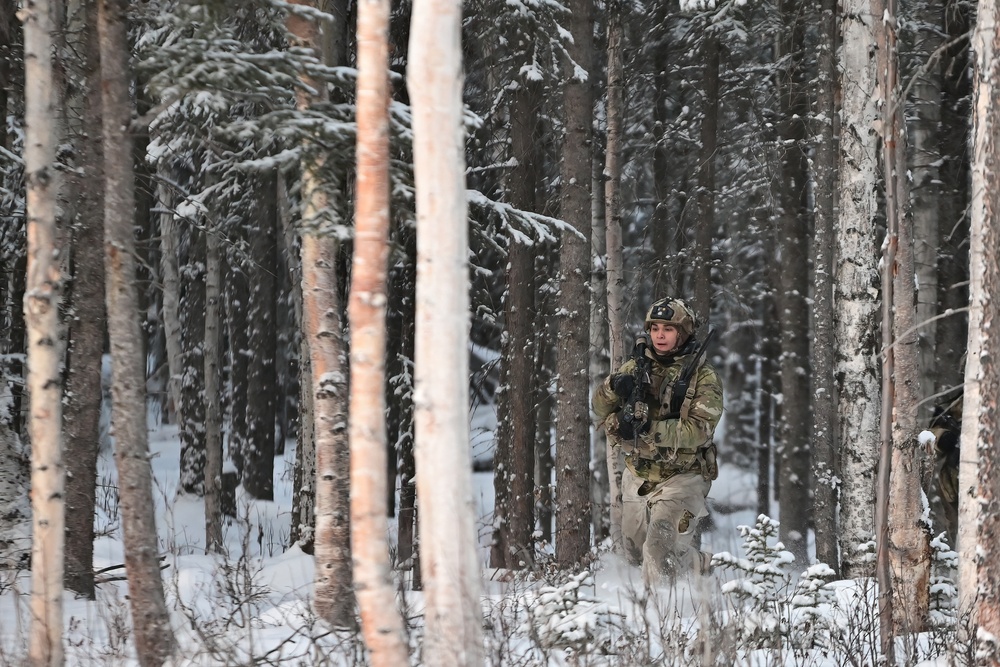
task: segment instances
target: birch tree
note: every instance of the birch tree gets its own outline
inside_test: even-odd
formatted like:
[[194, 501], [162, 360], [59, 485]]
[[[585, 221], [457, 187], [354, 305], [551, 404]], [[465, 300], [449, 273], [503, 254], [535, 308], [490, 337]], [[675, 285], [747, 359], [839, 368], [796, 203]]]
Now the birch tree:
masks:
[[1000, 522], [1000, 478], [996, 449], [1000, 395], [996, 326], [1000, 321], [1000, 270], [996, 250], [1000, 245], [1000, 174], [997, 169], [1000, 146], [997, 142], [998, 115], [1000, 96], [997, 85], [1000, 68], [997, 47], [1000, 42], [1000, 5], [994, 0], [982, 0], [971, 40], [975, 58], [973, 89], [973, 141], [970, 270], [970, 306], [961, 439], [959, 482], [959, 610], [962, 618], [971, 615], [973, 635], [964, 639], [976, 642], [976, 656], [984, 665], [1000, 663], [1000, 648], [996, 639], [1000, 634], [1000, 578], [996, 550], [996, 531]]
[[351, 340], [350, 445], [351, 531], [354, 574], [362, 622], [362, 631], [374, 665], [394, 666], [408, 663], [408, 652], [401, 614], [397, 606], [392, 582], [387, 540], [386, 499], [387, 450], [385, 416], [385, 319], [389, 216], [389, 62], [388, 58], [389, 0], [364, 0], [358, 5], [357, 156], [357, 177], [354, 254], [348, 311]]
[[[623, 81], [624, 39], [623, 20], [624, 2], [609, 3], [607, 15], [607, 142], [603, 174], [604, 178], [607, 273], [608, 346], [611, 372], [616, 372], [624, 361], [624, 281], [622, 235], [622, 198], [621, 193], [623, 136], [624, 94]], [[610, 491], [610, 530], [613, 551], [620, 552], [622, 545], [622, 514], [621, 483], [624, 467], [624, 459], [620, 448], [612, 447], [610, 439], [605, 438], [606, 462]]]
[[874, 42], [874, 26], [868, 0], [845, 0], [842, 7], [840, 62], [841, 119], [838, 172], [839, 211], [835, 226], [834, 271], [834, 313], [835, 364], [838, 393], [839, 441], [842, 462], [841, 477], [843, 483], [840, 507], [840, 546], [843, 577], [852, 578], [872, 575], [874, 571], [860, 547], [874, 538], [875, 476], [880, 437], [879, 430], [881, 395], [877, 362], [878, 318], [877, 302], [878, 260], [875, 223], [878, 212], [877, 139], [872, 131], [876, 118], [875, 95], [875, 62], [869, 46]]
[[105, 164], [105, 261], [107, 309], [113, 371], [112, 398], [112, 423], [115, 439], [115, 459], [118, 471], [126, 570], [137, 657], [142, 667], [157, 667], [165, 663], [176, 651], [176, 640], [170, 625], [159, 566], [158, 547], [146, 426], [144, 365], [136, 283], [135, 244], [132, 225], [135, 206], [131, 135], [128, 130], [131, 113], [129, 98], [127, 19], [128, 0], [99, 0], [98, 31], [100, 41], [102, 102], [104, 111], [102, 129]]
[[483, 663], [482, 618], [469, 444], [468, 403], [469, 293], [467, 210], [464, 173], [463, 82], [461, 36], [462, 5], [458, 0], [418, 0], [414, 3], [410, 35], [407, 85], [412, 105], [417, 222], [417, 312], [415, 354], [415, 450], [421, 543], [421, 568], [425, 594], [425, 624], [424, 662], [431, 667], [471, 666]]
[[[350, 551], [349, 448], [347, 437], [347, 409], [345, 361], [341, 305], [338, 298], [338, 262], [339, 244], [331, 218], [335, 215], [321, 180], [324, 158], [323, 152], [306, 150], [302, 161], [301, 194], [301, 246], [303, 327], [309, 353], [309, 375], [301, 380], [311, 386], [316, 459], [316, 485], [314, 554], [316, 558], [315, 607], [318, 615], [331, 625], [345, 627], [354, 626], [354, 601]], [[300, 45], [317, 50], [320, 43], [318, 30], [307, 12], [292, 11], [287, 20], [288, 29]], [[326, 87], [304, 73], [297, 99], [298, 110], [305, 111], [328, 100]], [[316, 7], [312, 2], [302, 2], [304, 9]]]
[[24, 312], [27, 336], [27, 388], [30, 399], [28, 430], [31, 444], [32, 564], [31, 625], [28, 656], [33, 667], [61, 666], [64, 662], [62, 639], [63, 617], [64, 500], [65, 474], [62, 458], [62, 387], [61, 376], [62, 350], [59, 313], [62, 283], [57, 251], [56, 208], [60, 182], [56, 161], [58, 99], [53, 60], [54, 6], [43, 0], [23, 8], [25, 63], [25, 160], [28, 257]]

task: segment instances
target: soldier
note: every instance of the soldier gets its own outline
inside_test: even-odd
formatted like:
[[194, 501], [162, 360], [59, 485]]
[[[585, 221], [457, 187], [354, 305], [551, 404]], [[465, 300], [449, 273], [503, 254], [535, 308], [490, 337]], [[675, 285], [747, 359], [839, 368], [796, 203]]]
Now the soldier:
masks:
[[698, 551], [692, 544], [698, 519], [708, 514], [705, 500], [718, 473], [713, 433], [723, 411], [722, 385], [715, 370], [704, 362], [704, 354], [694, 336], [698, 323], [689, 306], [680, 299], [666, 298], [653, 303], [645, 318], [646, 335], [637, 336], [636, 353], [595, 390], [591, 403], [599, 424], [604, 424], [613, 447], [620, 447], [626, 456], [622, 482], [622, 534], [627, 557], [635, 565], [641, 564], [646, 581], [654, 583], [662, 576], [672, 577], [691, 571], [704, 574], [710, 570], [711, 554]]
[[958, 503], [959, 439], [961, 431], [963, 393], [959, 394], [951, 400], [936, 406], [928, 431], [933, 435], [933, 448], [936, 455], [936, 466], [939, 490], [947, 524], [947, 531], [951, 546], [954, 547], [956, 543], [958, 520]]

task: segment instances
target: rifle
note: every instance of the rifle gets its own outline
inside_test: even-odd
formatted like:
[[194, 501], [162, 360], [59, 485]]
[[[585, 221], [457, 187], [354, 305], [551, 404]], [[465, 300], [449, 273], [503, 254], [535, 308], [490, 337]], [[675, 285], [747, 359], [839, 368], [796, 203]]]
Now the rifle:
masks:
[[709, 330], [705, 337], [697, 347], [689, 362], [682, 370], [678, 378], [674, 383], [670, 406], [670, 412], [664, 419], [679, 419], [680, 415], [692, 377], [696, 371], [702, 364], [708, 346], [717, 331], [713, 328]]
[[632, 390], [622, 410], [621, 421], [633, 424], [633, 430], [637, 438], [641, 429], [649, 419], [649, 407], [645, 400], [645, 396], [651, 384], [651, 361], [646, 355], [646, 350], [649, 345], [649, 336], [644, 332], [636, 335], [632, 356], [636, 366], [633, 376], [635, 382]]

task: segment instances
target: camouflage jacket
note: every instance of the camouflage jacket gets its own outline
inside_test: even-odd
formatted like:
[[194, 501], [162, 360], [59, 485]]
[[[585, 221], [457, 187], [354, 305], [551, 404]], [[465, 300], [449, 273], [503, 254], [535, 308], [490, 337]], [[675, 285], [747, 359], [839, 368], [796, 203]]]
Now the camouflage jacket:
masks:
[[[652, 421], [649, 431], [633, 440], [623, 440], [618, 434], [618, 415], [628, 396], [619, 397], [611, 387], [611, 375], [597, 387], [592, 398], [592, 406], [598, 425], [604, 425], [613, 446], [621, 446], [626, 453], [626, 463], [637, 476], [660, 482], [676, 473], [692, 471], [704, 464], [703, 450], [711, 446], [713, 433], [722, 415], [723, 397], [721, 382], [714, 368], [708, 364], [702, 364], [693, 376], [679, 418], [667, 418], [674, 385], [691, 356], [678, 356], [665, 365], [647, 352], [652, 361], [650, 388], [646, 397]], [[631, 359], [623, 364], [618, 372], [622, 374], [635, 373], [636, 362]]]

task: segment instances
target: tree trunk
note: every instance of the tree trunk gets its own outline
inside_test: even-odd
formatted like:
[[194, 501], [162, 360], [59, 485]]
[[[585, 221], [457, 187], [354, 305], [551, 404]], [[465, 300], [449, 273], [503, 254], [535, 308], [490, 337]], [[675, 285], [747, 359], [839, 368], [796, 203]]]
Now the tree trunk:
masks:
[[939, 204], [941, 221], [956, 221], [939, 225], [938, 256], [940, 311], [953, 313], [937, 322], [937, 357], [938, 391], [947, 390], [963, 383], [968, 322], [964, 311], [969, 305], [968, 289], [969, 273], [968, 249], [970, 164], [968, 157], [971, 113], [969, 106], [972, 95], [970, 88], [970, 50], [963, 37], [971, 32], [971, 15], [975, 11], [974, 7], [951, 4], [945, 14], [945, 32], [950, 45], [945, 52], [946, 64], [942, 83], [943, 89], [941, 104], [948, 112], [941, 115], [942, 150], [945, 154], [940, 171], [943, 190]]
[[228, 456], [236, 470], [238, 479], [242, 480], [245, 473], [245, 453], [248, 447], [248, 421], [249, 383], [245, 380], [249, 375], [249, 314], [247, 306], [249, 299], [249, 281], [245, 266], [244, 239], [244, 229], [230, 233], [227, 262], [227, 275], [224, 281], [226, 314], [224, 318], [228, 334], [228, 355], [229, 377], [244, 380], [231, 382], [229, 405]]
[[[923, 399], [935, 393], [935, 378], [939, 372], [936, 358], [937, 322], [931, 318], [938, 314], [939, 294], [937, 261], [942, 189], [941, 185], [942, 141], [941, 123], [942, 91], [941, 57], [937, 51], [942, 45], [944, 7], [936, 3], [919, 4], [912, 10], [922, 27], [915, 34], [914, 54], [920, 66], [912, 82], [912, 104], [908, 132], [912, 139], [912, 152], [907, 162], [912, 174], [912, 184], [909, 188], [916, 286], [916, 304], [915, 323], [920, 327], [917, 336], [919, 351], [919, 397]], [[927, 425], [932, 415], [933, 401], [927, 401], [920, 408], [917, 417], [918, 424]]]
[[698, 214], [690, 253], [691, 263], [691, 285], [690, 296], [694, 310], [708, 321], [711, 305], [712, 290], [711, 281], [712, 257], [712, 242], [715, 226], [715, 163], [718, 139], [720, 49], [715, 27], [710, 25], [702, 37], [701, 56], [703, 69], [702, 94], [702, 115], [700, 131], [701, 144], [699, 165], [697, 175], [697, 206]]
[[102, 247], [103, 227], [103, 171], [100, 128], [101, 119], [99, 46], [96, 33], [97, 5], [95, 0], [87, 0], [82, 6], [84, 29], [80, 31], [80, 50], [85, 62], [87, 84], [81, 100], [82, 108], [81, 134], [75, 140], [79, 148], [79, 176], [71, 175], [68, 184], [74, 191], [70, 196], [75, 199], [76, 218], [72, 243], [73, 275], [70, 292], [67, 296], [73, 315], [68, 331], [68, 348], [66, 370], [66, 400], [64, 410], [66, 481], [66, 524], [74, 539], [66, 539], [65, 570], [66, 587], [89, 600], [95, 600], [93, 555], [95, 499], [102, 396], [101, 375], [105, 333], [104, 273]]
[[[966, 386], [974, 385], [973, 395], [977, 400], [970, 405], [967, 394], [963, 414], [961, 475], [964, 482], [976, 475], [977, 491], [972, 499], [967, 492], [960, 495], [966, 522], [976, 517], [974, 506], [978, 508], [979, 523], [963, 527], [962, 534], [971, 538], [971, 527], [976, 533], [972, 548], [962, 547], [961, 557], [971, 557], [975, 548], [975, 579], [977, 595], [973, 617], [977, 637], [976, 656], [983, 664], [1000, 665], [1000, 562], [996, 537], [1000, 524], [1000, 455], [995, 442], [1000, 429], [1000, 341], [995, 333], [1000, 324], [1000, 265], [996, 252], [1000, 244], [1000, 175], [998, 168], [1000, 149], [996, 135], [1000, 94], [996, 77], [1000, 75], [997, 48], [1000, 43], [1000, 8], [995, 0], [983, 0], [979, 5], [977, 24], [972, 44], [976, 57], [974, 105], [973, 180], [972, 232], [970, 301], [978, 327], [969, 331], [969, 371]], [[979, 360], [979, 369], [972, 363], [973, 353]], [[968, 600], [972, 589], [966, 589], [962, 597]], [[972, 567], [961, 564], [962, 571]], [[978, 476], [975, 460], [978, 455]], [[961, 483], [960, 488], [971, 488]]]
[[[344, 331], [339, 300], [338, 265], [339, 244], [334, 234], [324, 228], [331, 204], [319, 178], [323, 165], [321, 154], [302, 160], [301, 219], [309, 222], [309, 231], [302, 234], [302, 284], [304, 333], [308, 348], [316, 459], [315, 606], [317, 614], [333, 627], [353, 627], [355, 602], [351, 566], [349, 477], [350, 461], [347, 433], [347, 409]], [[291, 12], [287, 20], [288, 29], [304, 46], [316, 49], [319, 44], [317, 24]], [[326, 88], [305, 75], [297, 103], [299, 110], [327, 100]], [[306, 7], [315, 6], [310, 2], [301, 2]]]
[[878, 313], [875, 293], [878, 277], [878, 250], [875, 224], [878, 214], [877, 140], [871, 131], [876, 119], [875, 94], [875, 61], [869, 49], [874, 40], [869, 3], [865, 0], [849, 0], [842, 8], [842, 39], [839, 89], [842, 95], [838, 177], [839, 213], [836, 223], [834, 265], [834, 309], [838, 316], [834, 323], [840, 447], [842, 464], [841, 479], [843, 484], [840, 505], [840, 541], [843, 578], [856, 578], [874, 575], [873, 571], [858, 548], [874, 538], [875, 476], [880, 437], [879, 428], [881, 397], [878, 368], [875, 361], [878, 341]]
[[[534, 249], [512, 237], [508, 244], [508, 249], [504, 311], [505, 335], [502, 340], [498, 396], [495, 474], [495, 528], [491, 559], [492, 567], [516, 569], [533, 566], [534, 500], [534, 481], [533, 476], [535, 421], [533, 386], [535, 382], [533, 348], [535, 336], [535, 305], [533, 285]], [[507, 185], [512, 206], [522, 210], [534, 212], [537, 208], [535, 193], [540, 177], [534, 132], [540, 100], [536, 84], [521, 80], [511, 94], [510, 123], [511, 157], [520, 167], [512, 172]]]
[[[606, 297], [608, 322], [607, 331], [609, 368], [615, 372], [624, 361], [624, 270], [622, 240], [622, 210], [621, 193], [624, 110], [623, 65], [623, 19], [624, 3], [616, 2], [608, 6], [607, 49], [607, 139], [604, 171], [605, 225], [605, 253], [607, 258]], [[622, 546], [622, 515], [621, 482], [624, 464], [620, 447], [613, 448], [605, 433], [602, 441], [609, 488], [609, 526], [613, 552], [620, 553]], [[603, 378], [592, 378], [592, 383], [602, 382]], [[600, 355], [601, 349], [594, 349], [592, 355]]]
[[173, 200], [170, 187], [167, 183], [167, 174], [160, 172], [157, 189], [159, 206], [160, 258], [160, 269], [162, 280], [162, 321], [165, 332], [168, 372], [168, 401], [167, 418], [169, 422], [175, 422], [181, 406], [181, 382], [183, 378], [180, 312], [180, 301], [181, 283], [178, 265], [179, 251], [179, 229], [173, 213]]
[[886, 542], [879, 547], [887, 549], [892, 577], [893, 634], [899, 635], [925, 631], [929, 604], [930, 552], [928, 525], [913, 519], [923, 513], [924, 500], [922, 484], [923, 448], [918, 445], [917, 405], [920, 399], [919, 341], [916, 330], [913, 227], [908, 214], [908, 177], [906, 155], [905, 101], [900, 87], [896, 28], [897, 13], [895, 0], [877, 0], [872, 7], [884, 6], [886, 18], [878, 34], [879, 53], [885, 58], [879, 62], [881, 100], [885, 100], [882, 117], [882, 140], [888, 241], [885, 246], [883, 291], [888, 280], [892, 281], [891, 298], [882, 296], [891, 308], [883, 309], [884, 317], [892, 318], [891, 339], [882, 341], [893, 345], [882, 353], [892, 356], [892, 456]]
[[837, 29], [837, 0], [824, 0], [819, 10], [820, 47], [814, 134], [816, 138], [814, 164], [814, 234], [812, 247], [814, 279], [813, 306], [812, 383], [814, 396], [812, 432], [813, 524], [815, 533], [816, 561], [829, 565], [836, 573], [840, 571], [836, 514], [838, 501], [839, 471], [837, 456], [836, 390], [834, 372], [834, 359], [833, 252], [837, 194], [835, 190], [837, 169], [836, 120], [838, 113], [835, 100]]
[[976, 653], [982, 664], [1000, 664], [1000, 650], [996, 639], [1000, 630], [1000, 607], [997, 597], [1000, 586], [995, 536], [999, 520], [1000, 487], [995, 437], [1000, 427], [997, 419], [1000, 394], [997, 360], [1000, 353], [993, 325], [1000, 323], [1000, 272], [996, 251], [1000, 238], [1000, 173], [996, 170], [1000, 150], [996, 136], [1000, 95], [996, 83], [1000, 70], [997, 47], [1000, 42], [1000, 9], [995, 0], [982, 0], [971, 40], [975, 61], [973, 89], [971, 245], [970, 250], [970, 311], [962, 427], [959, 490], [959, 618], [971, 616], [973, 626], [963, 639], [976, 642]]
[[56, 147], [59, 140], [56, 119], [58, 101], [53, 62], [54, 7], [44, 0], [40, 0], [23, 9], [25, 56], [25, 130], [24, 153], [28, 250], [28, 262], [24, 312], [27, 334], [27, 390], [30, 401], [28, 428], [31, 446], [32, 555], [31, 566], [31, 624], [28, 655], [33, 667], [61, 667], [64, 662], [62, 638], [63, 627], [64, 505], [65, 473], [62, 457], [62, 385], [61, 376], [62, 350], [59, 312], [62, 286], [58, 256], [56, 220], [60, 178], [56, 163]]
[[423, 657], [428, 667], [480, 666], [484, 659], [477, 540], [471, 482], [468, 411], [469, 276], [462, 92], [461, 3], [456, 0], [424, 0], [414, 5], [410, 36], [410, 61], [406, 79], [412, 104], [417, 222], [417, 305], [414, 390], [417, 480], [420, 507], [421, 567], [424, 586], [426, 632]]
[[204, 509], [206, 525], [206, 549], [216, 553], [223, 553], [222, 510], [221, 504], [223, 459], [220, 370], [220, 362], [222, 354], [221, 321], [221, 291], [222, 257], [220, 232], [219, 228], [211, 228], [207, 230], [206, 275], [206, 303], [204, 348], [205, 400], [205, 444], [206, 448]]
[[175, 653], [176, 641], [170, 625], [159, 566], [155, 511], [146, 427], [144, 367], [139, 319], [133, 227], [134, 185], [130, 134], [126, 131], [131, 115], [129, 106], [128, 47], [126, 28], [127, 0], [99, 0], [99, 37], [101, 46], [103, 121], [103, 145], [105, 160], [105, 258], [108, 322], [113, 363], [112, 420], [115, 437], [115, 458], [118, 470], [126, 570], [137, 657], [142, 667], [160, 667]]
[[781, 407], [782, 419], [779, 444], [780, 470], [777, 481], [780, 501], [780, 538], [785, 547], [793, 553], [798, 563], [806, 563], [811, 501], [810, 494], [810, 390], [808, 308], [809, 283], [807, 242], [809, 225], [807, 203], [808, 181], [805, 145], [805, 120], [808, 114], [808, 96], [805, 87], [803, 65], [804, 31], [802, 6], [798, 0], [783, 0], [779, 3], [783, 26], [778, 55], [784, 65], [780, 73], [781, 114], [779, 124], [781, 174], [779, 192], [780, 205], [778, 239], [782, 257], [777, 283], [781, 346], [780, 367], [782, 400]]
[[249, 392], [247, 408], [248, 440], [244, 454], [245, 470], [242, 480], [245, 489], [252, 498], [263, 500], [274, 500], [273, 484], [275, 447], [275, 427], [277, 410], [276, 341], [276, 305], [277, 241], [276, 178], [274, 174], [265, 174], [256, 179], [260, 192], [256, 219], [249, 221], [250, 254], [253, 260], [248, 269], [250, 280], [250, 305], [249, 364], [247, 382]]
[[364, 0], [358, 7], [357, 152], [357, 174], [354, 257], [348, 309], [350, 340], [350, 440], [351, 536], [357, 597], [361, 615], [361, 628], [374, 665], [392, 666], [408, 663], [408, 651], [402, 619], [393, 590], [387, 540], [388, 524], [386, 517], [386, 445], [384, 385], [385, 355], [385, 315], [389, 220], [389, 127], [388, 36], [390, 7], [388, 0]]
[[563, 97], [565, 124], [560, 167], [560, 216], [575, 230], [562, 232], [560, 242], [558, 292], [558, 335], [556, 355], [557, 388], [556, 401], [556, 519], [555, 558], [564, 568], [581, 563], [589, 552], [591, 541], [589, 526], [590, 450], [589, 385], [586, 369], [590, 351], [588, 329], [578, 324], [589, 312], [590, 295], [587, 283], [590, 273], [591, 212], [590, 208], [591, 152], [593, 105], [592, 81], [577, 74], [574, 68], [591, 67], [592, 61], [593, 0], [574, 0], [567, 6], [570, 11], [569, 29], [574, 41], [566, 50], [573, 63], [566, 67]]
[[181, 403], [179, 407], [179, 430], [181, 442], [179, 484], [182, 492], [201, 496], [204, 492], [205, 438], [204, 363], [205, 309], [205, 235], [202, 230], [205, 221], [203, 217], [196, 225], [188, 225], [181, 248], [183, 275], [179, 305], [181, 332], [182, 360]]
[[301, 333], [298, 337], [298, 394], [295, 462], [293, 475], [292, 512], [289, 542], [300, 546], [305, 553], [313, 554], [315, 522], [316, 482], [316, 469], [315, 437], [313, 430], [312, 387], [308, 342], [305, 336], [303, 305], [301, 249], [294, 226], [285, 177], [279, 171], [278, 178], [278, 202], [284, 251], [287, 258], [294, 317], [294, 329]]

